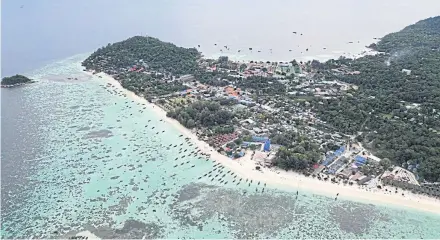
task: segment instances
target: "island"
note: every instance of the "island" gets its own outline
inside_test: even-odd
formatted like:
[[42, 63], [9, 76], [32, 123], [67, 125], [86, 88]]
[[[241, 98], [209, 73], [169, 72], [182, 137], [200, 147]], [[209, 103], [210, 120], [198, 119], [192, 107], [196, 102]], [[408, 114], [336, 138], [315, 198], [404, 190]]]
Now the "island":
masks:
[[32, 80], [22, 75], [17, 75], [19, 74], [9, 77], [4, 77], [1, 81], [1, 87], [4, 88], [9, 88], [19, 86], [33, 82]]
[[294, 60], [287, 62], [253, 61], [243, 62], [232, 61], [226, 55], [216, 59], [207, 59], [195, 48], [184, 48], [146, 36], [138, 36], [100, 48], [82, 63], [87, 71], [106, 74], [117, 80], [123, 87], [150, 101], [166, 111], [168, 117], [175, 119], [220, 153], [236, 160], [247, 157], [255, 162], [256, 169], [267, 168], [297, 172], [309, 177], [338, 184], [351, 185], [381, 189], [398, 187], [433, 197], [440, 198], [440, 164], [440, 16], [420, 21], [397, 32], [386, 35], [377, 42], [369, 46], [376, 54], [353, 58], [342, 57], [322, 62], [315, 60], [306, 62]]

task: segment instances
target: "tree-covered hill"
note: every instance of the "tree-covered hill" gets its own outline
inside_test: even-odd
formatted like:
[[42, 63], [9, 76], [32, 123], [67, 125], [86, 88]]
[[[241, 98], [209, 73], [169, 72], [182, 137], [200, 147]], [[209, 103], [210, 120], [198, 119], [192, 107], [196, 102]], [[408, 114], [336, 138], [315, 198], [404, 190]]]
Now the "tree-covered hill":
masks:
[[174, 74], [186, 74], [193, 73], [197, 68], [197, 61], [201, 54], [194, 48], [189, 49], [177, 46], [171, 43], [162, 42], [158, 39], [152, 37], [136, 36], [123, 41], [112, 44], [108, 44], [106, 47], [100, 48], [84, 61], [82, 65], [89, 69], [110, 73], [109, 70], [116, 70], [122, 68], [130, 68], [136, 65], [144, 66], [145, 68], [163, 73], [167, 72]]
[[[409, 26], [398, 32], [386, 35], [375, 47], [378, 51], [385, 52], [385, 54], [361, 58], [353, 61], [348, 61], [352, 69], [360, 71], [361, 75], [345, 75], [341, 80], [359, 85], [363, 93], [372, 96], [384, 95], [389, 96], [391, 95], [402, 101], [425, 104], [440, 109], [440, 21], [440, 17], [436, 17], [420, 21], [413, 25]], [[410, 75], [401, 72], [404, 68], [411, 71]]]
[[419, 21], [412, 25], [408, 26], [401, 30], [401, 31], [389, 34], [382, 38], [380, 42], [373, 45], [373, 48], [378, 51], [390, 53], [401, 51], [406, 49], [413, 50], [418, 48], [435, 49], [439, 49], [440, 47], [438, 43], [440, 36], [440, 16], [438, 16]]
[[1, 85], [15, 85], [27, 83], [32, 81], [32, 80], [22, 75], [17, 75], [19, 74], [9, 77], [4, 77], [1, 81]]
[[[387, 157], [403, 167], [416, 167], [419, 176], [430, 181], [440, 181], [440, 16], [420, 21], [398, 32], [389, 34], [382, 38], [373, 48], [384, 53], [373, 56], [368, 56], [354, 60], [350, 59], [340, 59], [336, 61], [328, 61], [325, 67], [332, 68], [346, 65], [353, 71], [360, 71], [360, 75], [348, 75], [338, 76], [339, 80], [355, 84], [360, 88], [349, 96], [331, 100], [317, 101], [313, 105], [321, 119], [331, 124], [343, 132], [351, 134], [362, 132], [357, 139], [361, 141], [374, 152], [381, 157]], [[403, 69], [411, 70], [410, 74], [402, 71]]]

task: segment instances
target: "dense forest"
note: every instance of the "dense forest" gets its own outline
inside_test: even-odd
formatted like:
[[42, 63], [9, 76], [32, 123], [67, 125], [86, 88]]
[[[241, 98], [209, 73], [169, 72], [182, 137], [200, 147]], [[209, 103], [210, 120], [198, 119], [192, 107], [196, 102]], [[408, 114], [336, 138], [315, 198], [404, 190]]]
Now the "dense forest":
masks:
[[289, 131], [284, 133], [271, 136], [272, 143], [279, 144], [283, 146], [278, 151], [274, 160], [274, 165], [286, 170], [303, 170], [309, 168], [320, 160], [322, 155], [319, 149], [319, 146], [313, 143], [307, 138], [293, 131]]
[[198, 68], [197, 60], [200, 58], [200, 53], [194, 48], [189, 49], [177, 46], [171, 43], [163, 42], [156, 38], [145, 36], [135, 36], [123, 41], [112, 44], [109, 44], [105, 47], [100, 48], [88, 57], [83, 63], [86, 68], [95, 70], [101, 72], [112, 73], [108, 71], [112, 69], [128, 68], [139, 65], [151, 70], [157, 71], [163, 73], [167, 72], [176, 75], [187, 74], [194, 73]]
[[22, 75], [17, 75], [19, 74], [9, 77], [4, 77], [1, 81], [1, 85], [14, 85], [27, 83], [32, 81], [32, 80]]
[[[440, 17], [435, 17], [418, 22], [398, 32], [387, 35], [371, 47], [383, 53], [373, 56], [367, 56], [355, 60], [343, 58], [326, 62], [325, 67], [332, 68], [343, 65], [349, 66], [350, 69], [360, 71], [360, 75], [348, 75], [338, 76], [339, 80], [357, 85], [360, 89], [338, 99], [317, 100], [312, 104], [321, 119], [331, 124], [341, 132], [357, 135], [357, 140], [361, 141], [379, 157], [388, 158], [403, 167], [411, 166], [416, 168], [417, 175], [424, 179], [430, 181], [440, 181], [440, 55]], [[402, 71], [404, 69], [411, 70], [409, 73]]]
[[145, 94], [148, 98], [157, 96], [161, 96], [173, 93], [187, 89], [188, 88], [178, 81], [165, 81], [161, 80], [161, 74], [153, 75], [146, 74], [142, 73], [132, 72], [129, 72], [118, 75], [120, 79], [121, 85], [125, 88], [138, 94]]
[[184, 108], [179, 108], [175, 110], [168, 112], [166, 116], [176, 119], [183, 125], [188, 128], [201, 127], [207, 127], [222, 126], [229, 125], [234, 117], [232, 113], [221, 108], [220, 104], [216, 102], [208, 101], [197, 101]]

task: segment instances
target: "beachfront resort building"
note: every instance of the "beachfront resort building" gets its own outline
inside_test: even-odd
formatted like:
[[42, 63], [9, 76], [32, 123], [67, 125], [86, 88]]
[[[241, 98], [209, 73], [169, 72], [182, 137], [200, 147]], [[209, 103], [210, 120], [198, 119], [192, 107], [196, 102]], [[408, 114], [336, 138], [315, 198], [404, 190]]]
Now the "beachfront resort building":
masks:
[[396, 167], [391, 171], [387, 171], [382, 175], [381, 180], [383, 184], [390, 185], [404, 189], [408, 189], [413, 192], [425, 194], [431, 196], [440, 197], [440, 183], [429, 183], [425, 182], [420, 185], [415, 175], [410, 171], [400, 167]]
[[394, 167], [392, 171], [386, 171], [382, 176], [382, 181], [387, 184], [398, 186], [406, 186], [411, 185], [420, 186], [414, 174], [408, 170], [405, 169], [400, 167]]

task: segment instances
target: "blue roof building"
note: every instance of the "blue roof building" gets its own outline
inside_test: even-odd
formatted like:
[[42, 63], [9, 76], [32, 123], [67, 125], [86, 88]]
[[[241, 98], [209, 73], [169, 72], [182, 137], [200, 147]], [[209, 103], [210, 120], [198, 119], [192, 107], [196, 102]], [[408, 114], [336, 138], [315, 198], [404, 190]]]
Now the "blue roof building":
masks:
[[337, 156], [339, 156], [345, 151], [345, 147], [341, 146], [338, 150], [336, 150], [334, 154]]
[[357, 162], [364, 163], [366, 163], [367, 159], [364, 157], [357, 155], [359, 156], [356, 156], [354, 160]]
[[327, 166], [333, 162], [335, 158], [335, 157], [332, 153], [332, 155], [327, 156], [323, 163], [322, 164], [322, 165]]
[[270, 139], [267, 139], [265, 143], [264, 144], [263, 150], [267, 152], [270, 151]]
[[355, 160], [355, 164], [356, 166], [360, 166], [366, 164], [367, 160], [366, 158], [358, 155], [359, 156], [356, 156], [354, 160]]

